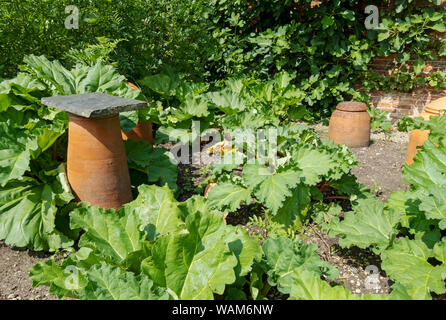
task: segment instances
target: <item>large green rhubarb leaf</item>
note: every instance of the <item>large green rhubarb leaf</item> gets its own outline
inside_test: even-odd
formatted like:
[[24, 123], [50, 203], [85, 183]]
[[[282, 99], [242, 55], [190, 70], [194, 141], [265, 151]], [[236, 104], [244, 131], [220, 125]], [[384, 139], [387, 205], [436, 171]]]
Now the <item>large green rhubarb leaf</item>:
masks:
[[67, 296], [76, 298], [77, 297], [76, 293], [83, 289], [88, 283], [85, 275], [86, 271], [96, 264], [100, 263], [99, 256], [93, 253], [92, 249], [83, 247], [69, 256], [59, 265], [52, 259], [45, 261], [41, 261], [35, 265], [33, 267], [30, 271], [30, 277], [33, 282], [33, 287], [44, 285], [50, 286], [49, 294], [55, 294], [60, 298]]
[[141, 226], [147, 230], [149, 239], [153, 239], [155, 236], [168, 234], [168, 233], [177, 231], [184, 227], [184, 222], [180, 219], [182, 213], [171, 189], [166, 186], [162, 187], [143, 185], [138, 188], [139, 193], [138, 198], [125, 206], [125, 211], [132, 212], [137, 216], [141, 222]]
[[419, 239], [422, 240], [431, 248], [441, 239], [441, 230], [439, 229], [437, 220], [431, 220], [426, 218], [426, 213], [419, 208], [426, 206], [432, 201], [435, 201], [430, 198], [424, 189], [404, 192], [400, 190], [391, 194], [387, 202], [386, 206], [394, 210], [398, 211], [401, 216], [400, 222], [402, 227], [407, 228], [411, 234], [415, 235], [415, 239]]
[[208, 198], [211, 203], [211, 206], [215, 207], [221, 210], [227, 209], [231, 212], [233, 212], [240, 208], [242, 203], [249, 204], [251, 200], [251, 194], [250, 190], [232, 183], [228, 182], [227, 183], [219, 184], [215, 186], [210, 190]]
[[159, 75], [154, 75], [146, 77], [142, 80], [141, 79], [141, 84], [147, 86], [152, 90], [164, 96], [175, 95], [176, 90], [179, 85], [179, 79], [177, 79], [165, 74], [157, 74]]
[[46, 285], [50, 285], [50, 294], [55, 294], [60, 298], [66, 296], [79, 299], [98, 300], [163, 300], [169, 297], [165, 289], [154, 286], [153, 282], [145, 275], [137, 275], [131, 272], [124, 272], [118, 267], [100, 263], [99, 256], [94, 255], [91, 249], [84, 247], [74, 254], [70, 255], [61, 265], [56, 264], [52, 259], [40, 262], [33, 267], [30, 272], [30, 277], [33, 281], [33, 286]]
[[[244, 228], [239, 226], [235, 227], [231, 225], [225, 225], [226, 231], [225, 241], [231, 251], [236, 257], [238, 261], [238, 265], [236, 266], [235, 271], [237, 276], [244, 276], [250, 271], [254, 260], [260, 261], [262, 255], [262, 251], [257, 241], [251, 238], [248, 233]], [[209, 201], [201, 196], [196, 195], [183, 202], [181, 202], [179, 206], [183, 213], [183, 217], [187, 217], [190, 213], [200, 212], [200, 214], [205, 215], [214, 214], [222, 217], [222, 213], [212, 209]]]
[[246, 165], [243, 170], [243, 181], [254, 193], [258, 200], [262, 202], [266, 207], [270, 209], [273, 214], [276, 214], [281, 207], [286, 198], [292, 196], [292, 190], [299, 182], [299, 173], [292, 169], [284, 170], [277, 172], [271, 172], [268, 167], [261, 165]]
[[[32, 268], [30, 275], [34, 286], [49, 285], [51, 293], [56, 294], [60, 297], [66, 296], [84, 299], [157, 299], [166, 298], [165, 291], [177, 299], [213, 299], [214, 293], [223, 294], [226, 287], [249, 273], [255, 261], [261, 261], [262, 251], [256, 240], [250, 238], [246, 230], [225, 224], [220, 213], [215, 213], [209, 210], [206, 199], [196, 196], [180, 204], [176, 202], [167, 187], [143, 186], [140, 197], [119, 211], [101, 209], [97, 207], [84, 207], [76, 210], [72, 215], [72, 227], [81, 227], [86, 231], [79, 242], [80, 250], [69, 256], [59, 265], [52, 260], [41, 262]], [[172, 228], [176, 232], [167, 232], [154, 238], [152, 242], [146, 241], [145, 232], [141, 231], [140, 219], [162, 226], [165, 220], [178, 226]], [[152, 210], [145, 208], [153, 202], [158, 202], [158, 207]], [[170, 214], [170, 208], [177, 213], [175, 219], [163, 216]], [[185, 222], [176, 219], [185, 217]], [[150, 223], [144, 229], [150, 229]], [[167, 206], [159, 207], [170, 202]]]
[[439, 254], [440, 249], [436, 249], [436, 252], [428, 248], [424, 242], [420, 240], [410, 240], [404, 237], [394, 244], [392, 248], [386, 250], [381, 254], [382, 260], [382, 267], [391, 279], [405, 286], [409, 294], [415, 299], [431, 299], [430, 291], [439, 294], [444, 294], [446, 290], [444, 279], [446, 278], [446, 264], [434, 266], [428, 262], [428, 259], [436, 256], [441, 258]]
[[341, 236], [338, 243], [343, 247], [347, 247], [356, 246], [362, 248], [367, 248], [372, 245], [379, 251], [384, 249], [391, 245], [398, 231], [394, 228], [400, 222], [400, 213], [394, 210], [385, 210], [383, 202], [373, 199], [360, 199], [355, 207], [353, 211], [345, 213], [343, 222], [338, 220], [332, 222], [330, 228], [330, 236]]
[[[5, 187], [0, 189], [0, 239], [5, 240], [6, 244], [17, 247], [28, 247], [34, 250], [47, 250], [54, 251], [60, 248], [65, 248], [71, 246], [73, 242], [57, 230], [55, 225], [56, 211], [57, 211], [56, 204], [57, 195], [51, 186], [47, 184], [41, 184], [30, 178], [23, 178], [23, 181], [10, 181]], [[57, 187], [58, 182], [56, 180], [53, 185]], [[63, 189], [59, 185], [58, 189]]]
[[260, 246], [257, 241], [251, 238], [248, 233], [244, 228], [240, 227], [226, 226], [226, 235], [225, 240], [228, 246], [231, 251], [236, 257], [238, 261], [238, 265], [236, 266], [235, 271], [237, 276], [243, 276], [247, 275], [252, 268], [254, 261], [260, 261], [262, 257], [262, 250]]
[[177, 190], [178, 166], [172, 160], [170, 152], [166, 149], [162, 148], [153, 148], [149, 143], [145, 141], [128, 140], [124, 142], [127, 155], [127, 160], [129, 164], [129, 168], [136, 170], [139, 176], [143, 173], [147, 174], [147, 178], [144, 182], [156, 183], [161, 186], [167, 184], [172, 190]]
[[181, 104], [179, 108], [173, 112], [173, 116], [179, 121], [183, 121], [191, 119], [195, 117], [206, 117], [210, 114], [208, 110], [208, 100], [202, 96], [197, 97], [187, 96], [183, 103]]
[[70, 225], [72, 229], [81, 228], [86, 231], [80, 239], [79, 246], [95, 249], [105, 255], [110, 257], [115, 261], [119, 263], [126, 259], [130, 253], [141, 250], [143, 241], [146, 237], [145, 232], [140, 230], [141, 221], [135, 212], [122, 209], [118, 211], [111, 209], [104, 209], [96, 206], [92, 207], [85, 204], [84, 206], [75, 210], [70, 214], [71, 218]]
[[337, 269], [332, 266], [327, 262], [321, 261], [317, 251], [317, 246], [310, 244], [304, 244], [299, 241], [293, 241], [288, 238], [282, 237], [275, 239], [269, 239], [264, 243], [262, 247], [264, 254], [264, 258], [262, 262], [262, 267], [268, 275], [268, 282], [272, 285], [277, 285], [279, 290], [283, 293], [289, 294], [293, 282], [292, 275], [296, 268], [301, 268], [309, 271], [314, 276], [326, 275], [333, 280], [339, 276]]
[[312, 186], [320, 182], [320, 176], [327, 174], [331, 168], [335, 166], [335, 162], [331, 159], [331, 155], [329, 153], [314, 149], [310, 149], [305, 147], [299, 147], [297, 151], [293, 152], [291, 161], [300, 169], [299, 176], [301, 180], [304, 184]]
[[414, 162], [410, 165], [404, 165], [402, 169], [402, 176], [405, 183], [411, 184], [418, 188], [429, 188], [433, 185], [446, 185], [446, 175], [443, 173], [446, 172], [446, 148], [441, 142], [437, 147], [429, 140], [424, 143], [422, 150], [418, 151], [414, 158]]
[[71, 72], [75, 75], [76, 87], [76, 93], [103, 92], [111, 93], [115, 91], [120, 90], [125, 81], [125, 77], [119, 74], [114, 67], [109, 65], [105, 65], [99, 61], [92, 67], [83, 66], [79, 66]]
[[219, 92], [212, 92], [207, 94], [210, 100], [223, 112], [228, 115], [238, 113], [242, 111], [246, 108], [246, 104], [245, 100], [241, 99], [239, 94], [235, 93], [229, 89], [225, 89]]
[[440, 243], [440, 241], [436, 243], [433, 249], [433, 252], [436, 259], [444, 264], [446, 264], [446, 237], [444, 237]]
[[29, 163], [31, 156], [31, 150], [36, 150], [38, 147], [36, 139], [31, 139], [34, 137], [30, 137], [24, 132], [13, 128], [4, 123], [0, 123], [0, 185], [3, 187], [10, 180], [21, 178], [25, 172], [29, 169]]
[[310, 204], [310, 187], [302, 185], [298, 185], [292, 192], [292, 196], [286, 199], [282, 206], [278, 211], [276, 217], [275, 215], [274, 220], [284, 225], [289, 226], [298, 223], [300, 224], [304, 219]]
[[90, 300], [167, 300], [169, 296], [165, 289], [154, 286], [153, 281], [143, 274], [139, 275], [129, 272], [122, 273], [118, 267], [111, 267], [107, 265], [97, 265], [86, 272], [86, 276], [88, 284], [78, 295], [79, 299]]
[[123, 96], [129, 98], [134, 98], [139, 95], [139, 91], [133, 92], [129, 86], [125, 82], [125, 77], [119, 74], [113, 66], [103, 64], [100, 60], [92, 66], [77, 65], [74, 69], [68, 70], [61, 65], [59, 61], [49, 61], [46, 57], [42, 56], [29, 55], [24, 58], [26, 64], [25, 68], [31, 75], [45, 83], [54, 94], [63, 95], [88, 93], [91, 92], [101, 92]]
[[446, 229], [446, 185], [442, 185], [444, 186], [432, 187], [430, 188], [429, 195], [420, 199], [422, 201], [419, 207], [421, 210], [425, 212], [426, 218], [431, 219], [436, 219], [440, 220], [439, 223], [439, 227], [442, 229]]
[[49, 61], [46, 57], [42, 56], [29, 55], [24, 57], [24, 61], [26, 64], [26, 71], [32, 74], [38, 79], [44, 82], [52, 90], [54, 94], [73, 94], [77, 93], [76, 88], [75, 80], [73, 74], [62, 66], [59, 61]]
[[188, 215], [186, 219], [187, 234], [172, 234], [160, 237], [154, 243], [151, 256], [142, 262], [142, 270], [159, 286], [166, 287], [176, 294], [178, 299], [213, 299], [213, 293], [223, 294], [226, 285], [234, 282], [236, 278], [234, 270], [238, 263], [237, 259], [231, 251], [226, 242], [227, 229], [220, 215], [210, 213], [206, 214], [195, 212]]

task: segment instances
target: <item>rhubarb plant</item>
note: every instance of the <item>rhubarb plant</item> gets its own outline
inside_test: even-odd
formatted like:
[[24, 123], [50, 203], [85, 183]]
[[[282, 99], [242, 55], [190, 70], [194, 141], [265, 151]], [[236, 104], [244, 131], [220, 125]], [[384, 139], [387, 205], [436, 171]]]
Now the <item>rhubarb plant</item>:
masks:
[[[412, 165], [403, 165], [402, 174], [403, 180], [411, 185], [407, 192], [399, 191], [392, 194], [385, 204], [377, 200], [360, 200], [359, 204], [353, 208], [352, 212], [347, 212], [342, 220], [334, 217], [328, 227], [330, 235], [341, 237], [339, 244], [344, 247], [357, 246], [363, 248], [371, 248], [382, 257], [382, 268], [398, 287], [404, 291], [406, 296], [415, 299], [432, 299], [434, 294], [439, 295], [446, 293], [445, 281], [446, 277], [445, 242], [444, 232], [446, 228], [445, 217], [446, 199], [444, 195], [446, 186], [444, 175], [446, 167], [446, 140], [434, 133], [417, 153]], [[444, 119], [435, 117], [429, 128], [441, 128], [435, 126]], [[417, 121], [416, 122], [426, 127], [427, 124]]]
[[[324, 200], [324, 193], [328, 190], [336, 190], [340, 197], [348, 199], [356, 194], [362, 194], [359, 187], [352, 181], [353, 187], [349, 189], [340, 187], [349, 175], [350, 170], [356, 163], [355, 157], [344, 147], [337, 146], [327, 141], [321, 141], [313, 131], [300, 125], [291, 125], [279, 131], [278, 138], [277, 155], [273, 156], [260, 157], [245, 151], [242, 146], [232, 153], [225, 156], [211, 167], [211, 174], [209, 180], [217, 183], [209, 192], [210, 205], [219, 210], [233, 212], [244, 206], [254, 203], [260, 204], [273, 219], [285, 226], [300, 225], [309, 220], [313, 204]], [[242, 160], [237, 163], [237, 158]], [[245, 145], [246, 150], [250, 148]]]
[[79, 242], [80, 249], [58, 264], [53, 260], [39, 263], [30, 271], [34, 286], [49, 285], [51, 293], [56, 294], [60, 297], [67, 296], [83, 299], [98, 297], [118, 299], [132, 298], [139, 299], [212, 299], [215, 294], [223, 294], [226, 286], [235, 282], [237, 278], [248, 274], [254, 261], [260, 261], [262, 251], [255, 240], [250, 239], [245, 229], [224, 224], [221, 213], [209, 209], [202, 197], [193, 197], [185, 203], [176, 202], [171, 191], [168, 187], [141, 186], [138, 198], [118, 211], [84, 205], [71, 213], [71, 228], [80, 228], [85, 231]]
[[[91, 66], [78, 65], [69, 71], [57, 61], [50, 61], [42, 56], [26, 56], [22, 72], [12, 79], [3, 80], [0, 84], [0, 239], [10, 246], [52, 251], [70, 247], [79, 235], [70, 230], [68, 213], [72, 210], [74, 197], [71, 193], [65, 172], [66, 134], [68, 120], [65, 113], [45, 106], [40, 103], [40, 98], [55, 95], [65, 95], [90, 92], [103, 92], [116, 95], [135, 98], [142, 93], [133, 92], [126, 82], [124, 77], [118, 74], [113, 67], [98, 62]], [[161, 167], [151, 171], [148, 177], [148, 182], [160, 182], [160, 175], [172, 184], [174, 171], [172, 167], [165, 168], [172, 174], [167, 176]], [[138, 121], [138, 114], [134, 122], [127, 121], [133, 115], [125, 115], [121, 122], [131, 129]], [[144, 169], [151, 167], [147, 164]]]

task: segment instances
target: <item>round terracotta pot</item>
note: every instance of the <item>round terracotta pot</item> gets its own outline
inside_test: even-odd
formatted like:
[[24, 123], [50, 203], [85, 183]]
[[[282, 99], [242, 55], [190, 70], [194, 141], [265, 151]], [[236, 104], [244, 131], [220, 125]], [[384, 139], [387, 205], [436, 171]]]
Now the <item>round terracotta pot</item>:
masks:
[[204, 198], [208, 198], [209, 193], [212, 188], [218, 184], [215, 182], [211, 182], [207, 184], [204, 191]]
[[365, 103], [350, 101], [346, 102], [342, 102], [338, 104], [330, 119], [328, 134], [329, 138], [337, 144], [345, 144], [349, 147], [365, 147], [369, 146], [370, 140], [370, 117], [367, 111], [367, 107]]
[[129, 172], [123, 143], [120, 132], [119, 116], [117, 114], [109, 117], [94, 119], [90, 119], [69, 114], [67, 162], [67, 174], [70, 185], [74, 194], [78, 200], [88, 202], [92, 205], [97, 205], [104, 208], [120, 209], [125, 203], [132, 201]]
[[[142, 140], [146, 141], [151, 144], [153, 144], [153, 132], [152, 123], [148, 121], [145, 121], [138, 123], [134, 129], [132, 131], [126, 132], [123, 130], [121, 130], [122, 139], [125, 140], [131, 139], [134, 140]], [[139, 89], [136, 85], [132, 83], [127, 81], [129, 85], [132, 89], [134, 91]]]
[[[413, 163], [413, 159], [420, 148], [428, 138], [429, 130], [421, 130], [415, 129], [410, 132], [409, 144], [408, 145], [405, 162], [408, 166]], [[435, 100], [425, 106], [424, 112], [419, 115], [421, 117], [427, 122], [431, 116], [438, 116], [442, 112], [446, 111], [446, 96]]]
[[122, 139], [125, 140], [131, 139], [134, 140], [142, 140], [146, 141], [151, 144], [153, 144], [153, 134], [152, 123], [147, 121], [143, 121], [143, 122], [138, 123], [134, 129], [132, 131], [128, 132], [121, 130]]
[[[419, 147], [423, 145], [428, 138], [429, 132], [429, 130], [423, 130], [415, 129], [410, 132], [409, 141], [409, 142], [406, 154], [405, 162], [408, 166], [414, 162], [413, 159], [419, 149]], [[429, 120], [430, 116], [428, 113], [421, 113], [419, 117], [423, 117], [426, 121]]]

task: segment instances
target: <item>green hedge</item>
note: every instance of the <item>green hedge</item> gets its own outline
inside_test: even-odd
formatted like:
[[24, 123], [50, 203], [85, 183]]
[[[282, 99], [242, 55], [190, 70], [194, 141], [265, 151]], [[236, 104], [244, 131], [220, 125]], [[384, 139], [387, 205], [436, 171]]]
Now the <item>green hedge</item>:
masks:
[[[368, 99], [353, 89], [353, 84], [362, 84], [367, 88], [393, 88], [408, 91], [419, 85], [446, 86], [446, 78], [444, 72], [420, 77], [424, 61], [446, 55], [446, 41], [432, 38], [432, 33], [446, 31], [446, 11], [436, 3], [440, 0], [426, 0], [423, 5], [412, 0], [381, 1], [323, 0], [321, 5], [312, 8], [309, 0], [136, 0], [110, 1], [62, 0], [58, 1], [40, 0], [11, 0], [0, 8], [0, 31], [2, 38], [0, 45], [0, 66], [4, 65], [3, 76], [10, 76], [15, 73], [25, 54], [43, 54], [50, 58], [63, 60], [69, 48], [80, 48], [96, 42], [95, 38], [104, 36], [112, 40], [125, 39], [119, 43], [113, 57], [121, 73], [134, 81], [158, 72], [167, 64], [191, 79], [210, 80], [249, 75], [264, 80], [280, 70], [296, 73], [295, 84], [307, 93], [305, 102], [313, 111], [315, 118], [328, 116], [337, 102], [346, 99]], [[396, 52], [400, 62], [416, 60], [415, 67], [403, 68], [391, 77], [383, 77], [367, 70], [372, 57], [389, 55]], [[78, 6], [81, 14], [79, 30], [68, 30], [64, 28], [65, 7], [72, 4]], [[367, 15], [363, 12], [366, 5], [380, 6], [380, 30], [365, 30], [364, 22]]]
[[[154, 1], [134, 0], [113, 1], [107, 0], [11, 0], [2, 2], [0, 9], [0, 66], [4, 66], [3, 73], [4, 77], [14, 75], [25, 54], [44, 55], [51, 59], [64, 60], [65, 53], [71, 48], [81, 48], [88, 44], [96, 44], [96, 37], [106, 37], [113, 40], [127, 39], [119, 43], [115, 56], [121, 73], [137, 78], [148, 73], [156, 72], [162, 64], [169, 64], [181, 71], [193, 75], [200, 75], [205, 72], [204, 67], [207, 57], [212, 54], [214, 41], [209, 30], [209, 24], [204, 11], [209, 7], [202, 5], [202, 1], [180, 1], [158, 0]], [[79, 29], [66, 30], [64, 23], [67, 16], [64, 9], [69, 5], [78, 6], [80, 13]]]

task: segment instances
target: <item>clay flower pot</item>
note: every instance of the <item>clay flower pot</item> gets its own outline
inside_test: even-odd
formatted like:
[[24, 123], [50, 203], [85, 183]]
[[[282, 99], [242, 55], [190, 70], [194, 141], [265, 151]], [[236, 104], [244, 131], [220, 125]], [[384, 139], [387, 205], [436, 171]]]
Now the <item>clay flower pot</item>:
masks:
[[72, 191], [78, 201], [83, 201], [105, 208], [119, 209], [126, 203], [132, 201], [130, 179], [125, 150], [121, 135], [119, 113], [129, 111], [141, 109], [146, 107], [146, 102], [118, 97], [97, 92], [93, 93], [48, 97], [41, 98], [42, 104], [67, 112], [69, 118], [68, 131], [67, 164], [67, 177]]
[[[152, 123], [148, 121], [143, 121], [139, 123], [138, 123], [134, 129], [132, 131], [126, 132], [123, 130], [121, 130], [122, 139], [125, 140], [131, 139], [134, 140], [142, 140], [146, 141], [150, 144], [153, 144], [153, 132]], [[138, 90], [140, 89], [134, 84], [126, 80], [133, 91]]]
[[[413, 163], [413, 159], [418, 151], [420, 146], [422, 146], [427, 139], [429, 134], [429, 130], [421, 130], [415, 129], [410, 132], [409, 144], [408, 145], [405, 162], [408, 166]], [[419, 117], [422, 117], [425, 121], [429, 120], [431, 116], [436, 116], [440, 115], [441, 111], [446, 110], [446, 97], [443, 97], [432, 102], [425, 106], [424, 112], [419, 115]]]
[[[67, 173], [71, 188], [77, 199], [83, 201], [105, 208], [110, 208], [119, 209], [124, 204], [133, 200], [130, 188], [130, 180], [125, 151], [119, 132], [119, 117], [117, 114], [109, 117], [94, 119], [88, 119], [71, 114], [69, 114], [69, 127], [68, 131], [69, 139], [67, 154]], [[122, 143], [115, 143], [120, 140]]]
[[370, 140], [370, 117], [367, 111], [367, 107], [365, 103], [350, 101], [346, 102], [342, 102], [338, 104], [330, 119], [328, 134], [329, 138], [337, 144], [345, 144], [349, 147], [368, 147]]

